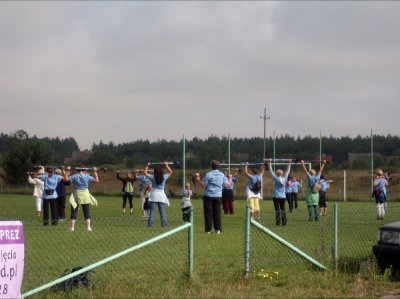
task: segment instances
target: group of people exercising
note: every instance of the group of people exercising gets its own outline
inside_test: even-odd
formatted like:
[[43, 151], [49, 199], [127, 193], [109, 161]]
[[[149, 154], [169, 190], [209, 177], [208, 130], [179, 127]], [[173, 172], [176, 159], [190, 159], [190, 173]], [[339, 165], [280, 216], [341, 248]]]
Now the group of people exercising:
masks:
[[[71, 174], [71, 168], [55, 169], [51, 167], [39, 168], [34, 174], [28, 173], [28, 181], [35, 186], [34, 191], [36, 202], [37, 215], [40, 216], [42, 200], [43, 204], [43, 225], [49, 225], [49, 210], [51, 214], [51, 225], [57, 225], [58, 221], [65, 221], [65, 185], [73, 184], [73, 191], [69, 199], [71, 206], [70, 231], [74, 231], [78, 207], [82, 206], [87, 231], [92, 231], [89, 205], [96, 205], [97, 201], [89, 192], [90, 183], [98, 183], [99, 179], [96, 168], [86, 168], [82, 166], [75, 168], [77, 173]], [[143, 218], [147, 221], [149, 227], [153, 226], [155, 213], [158, 207], [161, 220], [161, 226], [167, 226], [166, 207], [170, 204], [165, 192], [165, 183], [173, 172], [166, 161], [165, 163], [156, 165], [150, 171], [151, 163], [147, 163], [144, 169], [133, 172], [128, 172], [123, 179], [117, 171], [117, 179], [122, 180], [122, 212], [126, 214], [126, 205], [129, 200], [130, 215], [133, 213], [133, 184], [137, 179], [140, 183], [140, 193]], [[221, 173], [219, 160], [212, 160], [211, 165], [211, 170], [201, 178], [199, 172], [195, 176], [195, 181], [204, 189], [203, 200], [203, 207], [205, 227], [205, 232], [210, 234], [213, 227], [217, 234], [222, 233], [221, 218], [221, 211], [223, 207], [225, 214], [233, 214], [233, 188], [237, 178], [237, 174]], [[298, 207], [297, 194], [303, 183], [290, 175], [291, 163], [290, 159], [285, 173], [281, 168], [273, 170], [271, 165], [273, 160], [267, 160], [268, 169], [273, 181], [273, 201], [275, 212], [275, 224], [285, 226], [287, 222], [285, 202], [288, 201], [290, 213]], [[325, 193], [332, 181], [326, 181], [322, 174], [327, 161], [322, 162], [320, 171], [307, 170], [304, 161], [300, 161], [307, 180], [306, 203], [308, 211], [308, 221], [318, 221], [321, 215], [326, 215], [327, 211]], [[250, 173], [249, 168], [249, 163], [245, 163], [244, 172], [248, 180], [246, 190], [247, 200], [249, 204], [251, 218], [260, 217], [260, 210], [259, 201], [262, 197], [262, 179], [265, 172], [264, 163], [254, 164]], [[384, 219], [388, 177], [379, 169], [374, 180], [374, 197], [376, 201], [377, 219]], [[190, 219], [191, 200], [192, 192], [188, 182], [180, 194], [182, 196], [181, 207], [184, 221], [189, 223]], [[94, 174], [88, 174], [89, 169]]]

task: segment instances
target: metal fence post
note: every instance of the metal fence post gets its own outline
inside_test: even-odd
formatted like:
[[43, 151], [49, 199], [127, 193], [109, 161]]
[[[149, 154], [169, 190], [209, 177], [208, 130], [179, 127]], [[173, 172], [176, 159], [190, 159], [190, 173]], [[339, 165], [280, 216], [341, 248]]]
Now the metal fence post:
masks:
[[337, 267], [338, 249], [338, 204], [336, 203], [334, 203], [334, 238], [333, 251], [333, 255], [334, 265], [336, 269]]
[[193, 233], [194, 217], [193, 208], [191, 208], [189, 212], [190, 213], [190, 217], [191, 225], [188, 230], [188, 251], [189, 273], [189, 277], [191, 277], [193, 272]]
[[344, 180], [343, 183], [343, 197], [344, 201], [347, 201], [347, 185], [346, 170], [344, 170], [343, 179]]
[[248, 277], [250, 270], [249, 264], [250, 244], [250, 208], [247, 204], [246, 208], [245, 227], [245, 248], [244, 257], [245, 273], [246, 277]]

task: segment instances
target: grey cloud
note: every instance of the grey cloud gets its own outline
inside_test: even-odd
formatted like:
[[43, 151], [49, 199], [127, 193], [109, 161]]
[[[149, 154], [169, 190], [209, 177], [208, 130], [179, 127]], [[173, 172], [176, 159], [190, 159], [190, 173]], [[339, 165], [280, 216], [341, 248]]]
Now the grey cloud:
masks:
[[[396, 120], [396, 104], [400, 95], [399, 86], [399, 21], [400, 4], [392, 2], [277, 2], [15, 2], [0, 3], [0, 37], [3, 42], [0, 47], [0, 95], [3, 107], [0, 113], [0, 124], [3, 130], [10, 131], [28, 126], [38, 135], [74, 136], [84, 148], [99, 140], [120, 142], [140, 138], [167, 138], [179, 139], [181, 135], [206, 137], [211, 134], [241, 136], [262, 136], [262, 122], [259, 117], [266, 106], [271, 116], [268, 126], [269, 133], [298, 135], [318, 134], [320, 129], [335, 135], [360, 134], [372, 125], [382, 132], [399, 134], [399, 128], [387, 122], [371, 123], [379, 106], [381, 118]], [[55, 123], [68, 114], [71, 120], [67, 126], [55, 127], [50, 130], [43, 124], [32, 125], [35, 114]], [[85, 120], [83, 128], [75, 120]], [[9, 113], [21, 112], [12, 118]]]

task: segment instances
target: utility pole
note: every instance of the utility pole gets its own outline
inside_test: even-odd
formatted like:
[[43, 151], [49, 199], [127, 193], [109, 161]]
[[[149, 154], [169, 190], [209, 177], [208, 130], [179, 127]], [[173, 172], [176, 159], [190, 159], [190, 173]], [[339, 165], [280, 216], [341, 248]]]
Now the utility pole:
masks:
[[264, 116], [260, 116], [260, 118], [264, 120], [264, 138], [263, 143], [264, 141], [263, 148], [263, 159], [267, 158], [266, 157], [266, 121], [268, 118], [269, 121], [270, 117], [270, 116], [267, 117], [266, 111], [266, 107], [264, 110]]

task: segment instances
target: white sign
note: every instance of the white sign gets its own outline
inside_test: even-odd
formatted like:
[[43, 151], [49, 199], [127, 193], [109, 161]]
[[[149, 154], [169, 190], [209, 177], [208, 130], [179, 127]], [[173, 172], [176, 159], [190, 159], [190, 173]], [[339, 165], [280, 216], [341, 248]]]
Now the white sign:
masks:
[[22, 222], [18, 221], [4, 221], [0, 223], [0, 298], [21, 298], [21, 289], [23, 277], [24, 265], [24, 235]]

